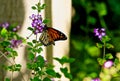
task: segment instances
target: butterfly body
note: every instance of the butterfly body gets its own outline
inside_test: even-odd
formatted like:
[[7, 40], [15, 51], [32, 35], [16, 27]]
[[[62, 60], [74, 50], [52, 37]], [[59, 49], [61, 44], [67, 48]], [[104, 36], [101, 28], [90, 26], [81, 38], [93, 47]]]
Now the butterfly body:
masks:
[[58, 30], [50, 27], [45, 26], [45, 28], [44, 28], [42, 33], [39, 39], [41, 43], [45, 46], [51, 45], [51, 44], [55, 45], [55, 41], [64, 40], [68, 39], [67, 38], [65, 34]]

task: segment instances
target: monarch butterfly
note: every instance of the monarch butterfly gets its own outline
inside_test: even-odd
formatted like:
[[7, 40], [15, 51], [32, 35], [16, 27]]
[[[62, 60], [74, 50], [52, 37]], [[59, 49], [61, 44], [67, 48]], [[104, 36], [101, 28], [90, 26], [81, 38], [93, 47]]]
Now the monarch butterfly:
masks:
[[64, 40], [68, 39], [67, 38], [65, 34], [58, 30], [50, 27], [45, 26], [39, 39], [41, 43], [45, 46], [51, 45], [51, 44], [55, 45], [55, 41]]

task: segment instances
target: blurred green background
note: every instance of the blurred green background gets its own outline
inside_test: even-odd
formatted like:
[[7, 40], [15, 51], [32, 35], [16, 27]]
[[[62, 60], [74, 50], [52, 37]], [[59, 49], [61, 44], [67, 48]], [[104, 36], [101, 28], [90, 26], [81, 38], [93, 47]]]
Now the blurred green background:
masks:
[[84, 77], [90, 76], [90, 77], [94, 78], [99, 76], [100, 66], [97, 61], [98, 56], [99, 57], [102, 57], [102, 49], [99, 49], [95, 46], [97, 42], [100, 42], [97, 37], [94, 36], [93, 31], [94, 28], [99, 28], [104, 27], [106, 30], [108, 37], [109, 35], [111, 39], [110, 44], [111, 42], [114, 46], [114, 49], [110, 49], [106, 51], [109, 52], [111, 52], [114, 57], [116, 53], [120, 51], [120, 0], [72, 0], [72, 5], [75, 12], [75, 13], [72, 19], [71, 37], [70, 44], [70, 57], [77, 59], [72, 63], [71, 64], [71, 72], [73, 76], [73, 79], [70, 81], [82, 81]]

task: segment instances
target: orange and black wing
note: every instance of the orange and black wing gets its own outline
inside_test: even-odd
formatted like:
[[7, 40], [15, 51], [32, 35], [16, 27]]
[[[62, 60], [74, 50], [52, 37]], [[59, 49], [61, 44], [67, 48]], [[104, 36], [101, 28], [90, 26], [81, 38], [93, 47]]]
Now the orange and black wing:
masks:
[[53, 28], [47, 27], [43, 30], [43, 31], [41, 35], [39, 40], [40, 40], [43, 45], [47, 46], [52, 44], [55, 45], [54, 41], [65, 40], [67, 39], [66, 35], [60, 31]]
[[64, 34], [60, 31], [53, 28], [47, 27], [48, 32], [51, 38], [55, 41], [62, 40], [66, 40], [67, 38], [65, 34]]

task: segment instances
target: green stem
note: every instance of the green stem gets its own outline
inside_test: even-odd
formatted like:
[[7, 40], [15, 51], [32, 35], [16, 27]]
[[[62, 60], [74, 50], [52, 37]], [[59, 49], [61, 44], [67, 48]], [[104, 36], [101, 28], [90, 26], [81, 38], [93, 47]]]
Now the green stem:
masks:
[[[40, 77], [42, 81], [42, 73], [40, 76]], [[42, 71], [42, 66], [41, 68], [41, 73]]]
[[34, 34], [32, 33], [26, 38], [28, 39]]
[[[34, 61], [35, 61], [37, 53], [35, 51]], [[36, 36], [36, 41], [37, 41], [37, 35]], [[35, 45], [36, 47], [37, 42], [36, 42]], [[38, 48], [34, 48], [36, 49]]]
[[103, 60], [105, 57], [105, 51], [106, 43], [104, 41], [103, 53]]

